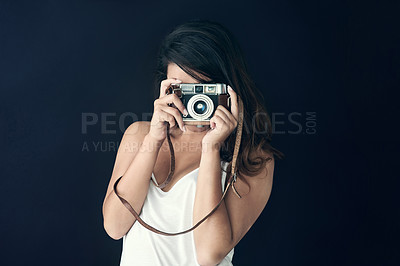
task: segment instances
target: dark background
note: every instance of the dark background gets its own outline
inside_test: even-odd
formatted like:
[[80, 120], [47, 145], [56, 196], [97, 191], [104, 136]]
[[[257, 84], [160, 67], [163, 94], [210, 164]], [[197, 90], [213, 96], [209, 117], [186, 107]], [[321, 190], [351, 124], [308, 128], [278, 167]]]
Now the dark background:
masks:
[[[122, 131], [118, 125], [121, 115], [130, 111], [143, 120], [142, 113], [152, 113], [153, 89], [153, 74], [158, 46], [164, 36], [175, 26], [192, 18], [213, 19], [226, 25], [239, 40], [245, 53], [252, 75], [264, 95], [269, 112], [275, 116], [273, 144], [285, 153], [286, 159], [276, 162], [273, 191], [264, 212], [235, 249], [234, 265], [399, 265], [399, 229], [398, 158], [398, 105], [393, 93], [399, 89], [399, 30], [397, 18], [400, 8], [399, 3], [359, 1], [244, 1], [240, 2], [196, 1], [133, 2], [127, 1], [0, 1], [1, 176], [0, 265], [119, 265], [122, 242], [111, 239], [103, 230], [102, 205], [114, 162], [116, 153], [108, 144], [119, 142], [125, 129], [134, 119], [122, 120]], [[82, 130], [82, 115], [86, 113], [94, 113], [100, 120], [84, 134]], [[113, 113], [106, 120], [117, 123], [106, 126], [116, 132], [109, 134], [101, 133], [101, 117]], [[307, 112], [315, 112], [315, 119], [307, 124]], [[307, 134], [309, 126], [315, 128], [316, 134]], [[84, 143], [88, 144], [88, 150], [82, 150]], [[100, 145], [96, 152], [93, 143]]]

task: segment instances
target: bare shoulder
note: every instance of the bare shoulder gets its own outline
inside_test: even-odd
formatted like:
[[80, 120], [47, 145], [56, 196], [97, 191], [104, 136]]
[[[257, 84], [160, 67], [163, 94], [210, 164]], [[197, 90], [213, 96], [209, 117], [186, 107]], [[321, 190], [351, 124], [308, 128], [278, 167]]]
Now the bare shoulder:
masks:
[[143, 139], [149, 131], [150, 127], [150, 122], [144, 121], [138, 121], [133, 123], [126, 129], [124, 133], [122, 142], [126, 141], [131, 142], [142, 142]]
[[113, 172], [107, 189], [106, 196], [104, 200], [103, 204], [113, 188], [113, 184], [114, 184], [118, 177], [122, 176], [126, 171], [131, 163], [133, 159], [136, 155], [143, 140], [149, 130], [150, 122], [143, 122], [139, 121], [131, 124], [125, 131], [119, 146], [115, 161]]
[[132, 123], [125, 131], [121, 140], [118, 151], [118, 155], [121, 154], [136, 154], [137, 151], [141, 143], [143, 142], [144, 138], [149, 131], [150, 126], [150, 122], [142, 121], [139, 121]]
[[[245, 195], [252, 191], [252, 194], [256, 193], [257, 194], [262, 194], [268, 197], [272, 189], [275, 160], [273, 154], [269, 152], [265, 151], [261, 151], [252, 156], [260, 157], [267, 159], [267, 161], [264, 166], [259, 173], [253, 176], [241, 175], [237, 181], [237, 185], [239, 189]], [[272, 158], [268, 160], [267, 158]]]
[[262, 151], [255, 155], [256, 157], [260, 156], [264, 158], [270, 158], [263, 167], [263, 169], [257, 174], [253, 176], [240, 175], [235, 184], [235, 188], [241, 196], [241, 198], [237, 197], [231, 189], [225, 201], [232, 228], [233, 239], [231, 248], [235, 246], [249, 230], [260, 215], [264, 209], [270, 197], [272, 189], [272, 184], [274, 168], [274, 160], [273, 155], [264, 151]]
[[137, 153], [141, 144], [149, 130], [150, 122], [138, 121], [133, 123], [126, 129], [124, 133], [121, 141], [119, 145], [118, 150], [115, 161], [113, 177], [116, 172], [118, 176], [122, 175], [126, 170]]
[[150, 122], [144, 121], [138, 121], [133, 123], [125, 130], [124, 136], [126, 135], [130, 137], [139, 137], [137, 138], [143, 137], [149, 132], [150, 126]]
[[268, 198], [270, 193], [271, 193], [273, 182], [273, 176], [274, 172], [275, 160], [273, 154], [269, 152], [265, 151], [260, 151], [257, 155], [266, 159], [267, 159], [266, 163], [263, 169], [256, 176], [248, 177], [246, 179], [249, 183], [252, 189], [253, 189], [260, 192], [265, 192], [260, 194], [264, 194]]
[[265, 159], [267, 159], [264, 169], [262, 169], [260, 173], [257, 175], [253, 177], [247, 178], [250, 179], [256, 180], [259, 179], [266, 179], [267, 181], [273, 178], [273, 176], [275, 161], [274, 157], [272, 153], [267, 151], [261, 151], [257, 153], [256, 156], [261, 157]]

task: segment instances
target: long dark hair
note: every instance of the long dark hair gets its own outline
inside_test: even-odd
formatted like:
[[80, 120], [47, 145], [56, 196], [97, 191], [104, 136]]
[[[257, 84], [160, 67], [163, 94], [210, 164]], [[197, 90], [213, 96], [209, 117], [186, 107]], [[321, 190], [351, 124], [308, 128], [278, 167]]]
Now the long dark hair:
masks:
[[[169, 63], [174, 63], [188, 74], [201, 83], [224, 83], [230, 85], [241, 98], [244, 105], [244, 120], [245, 124], [243, 130], [242, 143], [237, 161], [238, 174], [242, 173], [249, 176], [253, 176], [261, 172], [268, 161], [273, 158], [265, 156], [265, 152], [282, 159], [284, 154], [270, 145], [272, 132], [270, 118], [262, 102], [263, 98], [261, 94], [250, 77], [242, 51], [238, 43], [230, 31], [219, 23], [207, 20], [192, 20], [177, 27], [166, 36], [160, 47], [155, 82], [155, 86], [158, 93], [161, 81], [167, 78], [167, 68]], [[235, 141], [235, 130], [226, 140], [220, 152], [222, 160], [231, 162]], [[204, 81], [204, 77], [211, 79]]]

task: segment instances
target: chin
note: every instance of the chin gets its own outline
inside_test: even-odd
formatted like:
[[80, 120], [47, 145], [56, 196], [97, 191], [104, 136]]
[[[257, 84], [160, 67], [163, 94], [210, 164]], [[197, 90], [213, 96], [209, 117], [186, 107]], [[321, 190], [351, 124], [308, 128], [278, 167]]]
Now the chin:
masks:
[[209, 129], [211, 127], [208, 125], [185, 125], [188, 130], [196, 132], [201, 132]]

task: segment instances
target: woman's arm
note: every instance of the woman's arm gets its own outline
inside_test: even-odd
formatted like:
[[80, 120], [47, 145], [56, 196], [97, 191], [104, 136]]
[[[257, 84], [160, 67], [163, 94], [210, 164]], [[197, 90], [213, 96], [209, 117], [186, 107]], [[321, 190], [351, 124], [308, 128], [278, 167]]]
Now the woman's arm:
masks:
[[[225, 204], [224, 200], [216, 211], [202, 223], [199, 227], [194, 230], [194, 238], [199, 265], [215, 265], [217, 262], [218, 253], [223, 245], [230, 245], [232, 237], [232, 229]], [[194, 224], [208, 214], [217, 204], [222, 197], [221, 170], [219, 149], [211, 149], [203, 148], [200, 164], [200, 168], [196, 188], [193, 217]], [[211, 251], [217, 251], [214, 253]]]
[[[180, 80], [172, 79], [166, 79], [161, 82], [160, 89], [160, 98], [154, 101], [154, 111], [150, 124], [137, 122], [131, 125], [126, 131], [120, 144], [113, 172], [106, 194], [103, 204], [103, 211], [104, 227], [107, 233], [114, 239], [118, 240], [126, 234], [136, 220], [129, 211], [122, 203], [113, 190], [113, 185], [118, 178], [123, 175], [123, 177], [118, 184], [118, 193], [131, 204], [137, 213], [140, 213], [148, 191], [150, 179], [155, 165], [160, 148], [166, 137], [166, 123], [172, 128], [178, 125], [180, 129], [185, 130], [181, 113], [187, 113], [187, 111], [179, 98], [174, 94], [166, 95], [165, 90], [169, 87], [171, 83], [180, 83]], [[169, 106], [170, 102], [174, 104], [176, 108]]]
[[[273, 159], [266, 164], [266, 168], [257, 175], [252, 177], [242, 176], [236, 180], [235, 186], [242, 198], [238, 198], [230, 188], [218, 209], [194, 231], [194, 238], [198, 262], [202, 265], [214, 265], [220, 262], [248, 231], [262, 212], [270, 196], [272, 185], [274, 166], [274, 161]], [[236, 93], [228, 86], [228, 92], [231, 96], [232, 108], [232, 113], [222, 106], [218, 106], [210, 122], [210, 126], [211, 130], [203, 137], [202, 144], [202, 152], [199, 175], [197, 181], [193, 218], [194, 224], [196, 223], [211, 211], [218, 203], [222, 195], [220, 155], [219, 150], [224, 141], [237, 125], [238, 114], [238, 103]], [[268, 154], [263, 153], [258, 155], [266, 157]]]
[[122, 203], [113, 190], [113, 186], [116, 180], [123, 175], [118, 185], [118, 193], [129, 202], [136, 211], [140, 213], [142, 206], [147, 195], [150, 179], [162, 141], [152, 138], [150, 134], [147, 134], [149, 125], [144, 124], [147, 122], [137, 122], [128, 127], [123, 137], [119, 147], [112, 175], [103, 204], [103, 211], [104, 227], [108, 235], [116, 240], [122, 238], [130, 229], [136, 220], [128, 210]]
[[[230, 187], [224, 200], [215, 212], [197, 228], [194, 231], [194, 238], [199, 265], [217, 265], [244, 236], [255, 222], [265, 207], [271, 193], [274, 167], [274, 160], [267, 162], [266, 169], [256, 176], [250, 177], [240, 176], [247, 181], [247, 184], [238, 178], [235, 186], [242, 198], [237, 197]], [[222, 197], [221, 170], [219, 152], [209, 149], [202, 153], [194, 206], [193, 220], [195, 224], [212, 210]]]

